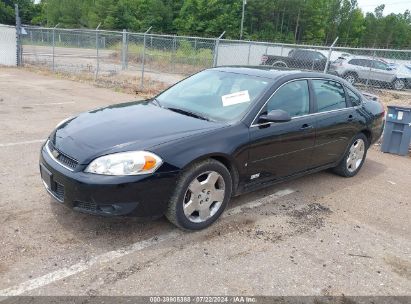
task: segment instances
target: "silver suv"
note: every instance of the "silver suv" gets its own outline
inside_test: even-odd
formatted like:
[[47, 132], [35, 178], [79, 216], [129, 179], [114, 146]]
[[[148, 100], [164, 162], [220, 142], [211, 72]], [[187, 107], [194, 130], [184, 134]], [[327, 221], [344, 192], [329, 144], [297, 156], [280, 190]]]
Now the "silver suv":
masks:
[[354, 58], [339, 58], [330, 65], [329, 73], [339, 76], [343, 78], [352, 84], [359, 82], [367, 82], [367, 78], [369, 83], [379, 85], [386, 87], [391, 87], [397, 90], [402, 90], [410, 83], [411, 85], [411, 75], [409, 79], [403, 75], [399, 75], [394, 68], [377, 59], [372, 59], [365, 57], [360, 57], [358, 56]]

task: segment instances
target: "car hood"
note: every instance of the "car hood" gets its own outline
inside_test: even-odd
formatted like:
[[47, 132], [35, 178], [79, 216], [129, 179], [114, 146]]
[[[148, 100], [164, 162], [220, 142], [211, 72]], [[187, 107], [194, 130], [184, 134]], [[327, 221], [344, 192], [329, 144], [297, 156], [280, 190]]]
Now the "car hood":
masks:
[[213, 122], [199, 119], [165, 109], [147, 102], [133, 102], [114, 105], [83, 113], [72, 119], [67, 121], [57, 128], [50, 137], [56, 149], [77, 160], [81, 164], [86, 164], [98, 156], [119, 152], [139, 150], [150, 150], [151, 147], [204, 132], [208, 132], [226, 126], [224, 123]]

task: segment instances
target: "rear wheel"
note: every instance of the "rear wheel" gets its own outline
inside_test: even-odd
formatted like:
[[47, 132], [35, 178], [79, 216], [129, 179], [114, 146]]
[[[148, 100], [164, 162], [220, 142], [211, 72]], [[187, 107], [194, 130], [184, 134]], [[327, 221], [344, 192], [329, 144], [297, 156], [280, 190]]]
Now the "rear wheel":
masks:
[[277, 61], [273, 63], [272, 66], [275, 67], [287, 68], [288, 67], [286, 63], [282, 61]]
[[232, 187], [232, 180], [228, 169], [221, 163], [213, 159], [209, 159], [191, 166], [183, 173], [179, 179], [174, 193], [170, 201], [166, 215], [169, 221], [181, 228], [189, 230], [199, 230], [210, 226], [222, 213], [231, 197]]
[[342, 160], [337, 167], [334, 168], [334, 172], [341, 176], [346, 177], [352, 177], [356, 175], [360, 170], [365, 160], [367, 152], [368, 146], [368, 138], [362, 133], [360, 133], [355, 136], [350, 145], [350, 147], [347, 151]]
[[349, 73], [345, 74], [343, 78], [348, 82], [353, 85], [354, 84], [356, 83], [358, 78], [356, 74], [354, 73]]

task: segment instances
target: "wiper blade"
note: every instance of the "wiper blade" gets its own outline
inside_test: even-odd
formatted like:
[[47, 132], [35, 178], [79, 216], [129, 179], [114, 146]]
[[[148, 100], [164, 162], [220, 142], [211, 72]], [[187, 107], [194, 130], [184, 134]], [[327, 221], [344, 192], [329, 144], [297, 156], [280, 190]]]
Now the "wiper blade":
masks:
[[178, 108], [169, 107], [165, 108], [175, 112], [189, 116], [200, 119], [208, 121], [210, 121], [210, 119], [199, 114], [186, 110]]

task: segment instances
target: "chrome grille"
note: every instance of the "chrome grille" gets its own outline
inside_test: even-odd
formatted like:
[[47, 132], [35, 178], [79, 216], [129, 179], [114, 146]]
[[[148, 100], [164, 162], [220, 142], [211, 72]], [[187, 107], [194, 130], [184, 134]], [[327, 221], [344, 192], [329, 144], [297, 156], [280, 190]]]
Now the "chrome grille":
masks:
[[[54, 159], [64, 166], [69, 168], [74, 169], [77, 167], [78, 163], [78, 161], [62, 153], [62, 152], [55, 148], [55, 147], [51, 141], [49, 140], [47, 144], [50, 152]], [[57, 156], [54, 155], [53, 152], [56, 151], [58, 152]]]

